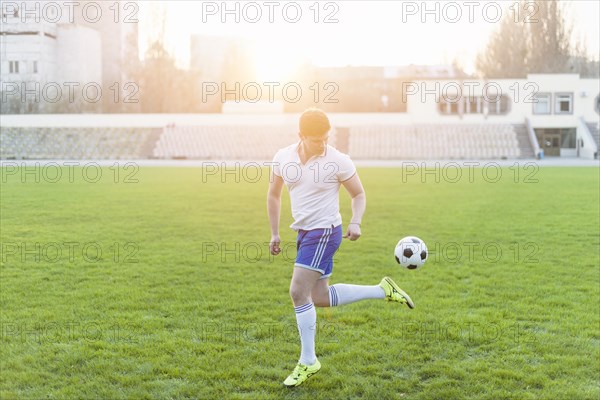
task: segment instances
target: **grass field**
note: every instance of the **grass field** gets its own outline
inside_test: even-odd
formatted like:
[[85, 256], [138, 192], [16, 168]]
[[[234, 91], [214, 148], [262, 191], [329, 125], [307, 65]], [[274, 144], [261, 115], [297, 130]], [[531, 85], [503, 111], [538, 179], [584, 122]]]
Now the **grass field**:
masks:
[[[598, 399], [600, 395], [600, 317], [599, 168], [502, 169], [496, 182], [496, 171], [474, 170], [470, 180], [465, 170], [461, 178], [415, 174], [396, 168], [360, 168], [368, 200], [360, 241], [343, 243], [336, 257], [332, 283], [377, 284], [383, 275], [392, 276], [417, 304], [415, 309], [373, 300], [318, 311], [317, 354], [324, 368], [300, 388], [284, 389], [282, 382], [299, 358], [299, 343], [288, 288], [295, 251], [288, 196], [285, 190], [281, 225], [284, 253], [273, 260], [267, 253], [270, 233], [266, 216], [265, 196], [268, 183], [265, 169], [207, 176], [200, 168], [131, 168], [121, 165], [100, 171], [79, 169], [45, 170], [3, 170], [1, 196], [1, 307], [0, 399], [151, 399], [217, 398], [246, 399]], [[395, 243], [405, 235], [419, 235], [429, 246], [430, 258], [421, 270], [402, 270], [392, 257]], [[341, 195], [342, 215], [347, 223], [351, 213], [347, 194]]]

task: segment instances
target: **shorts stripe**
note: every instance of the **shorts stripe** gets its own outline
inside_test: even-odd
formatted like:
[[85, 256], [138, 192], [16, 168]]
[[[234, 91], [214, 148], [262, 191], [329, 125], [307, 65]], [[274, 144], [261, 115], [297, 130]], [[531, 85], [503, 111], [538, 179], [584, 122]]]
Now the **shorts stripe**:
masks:
[[319, 242], [318, 246], [312, 261], [311, 262], [311, 266], [316, 267], [320, 265], [322, 258], [332, 232], [332, 228], [326, 228], [324, 234], [321, 238]]
[[[328, 229], [324, 229], [324, 233], [323, 234], [319, 240], [316, 251], [315, 252], [311, 261], [310, 265], [314, 267], [315, 266], [315, 262], [319, 256], [319, 253], [325, 248], [328, 237]], [[317, 261], [316, 265], [318, 266], [319, 264]]]
[[333, 256], [340, 246], [342, 239], [342, 225], [336, 227], [326, 228], [320, 228], [308, 231], [299, 230], [297, 241], [297, 253], [295, 263], [295, 267], [301, 267], [320, 272], [322, 276], [318, 279], [324, 279], [331, 276], [333, 267]]

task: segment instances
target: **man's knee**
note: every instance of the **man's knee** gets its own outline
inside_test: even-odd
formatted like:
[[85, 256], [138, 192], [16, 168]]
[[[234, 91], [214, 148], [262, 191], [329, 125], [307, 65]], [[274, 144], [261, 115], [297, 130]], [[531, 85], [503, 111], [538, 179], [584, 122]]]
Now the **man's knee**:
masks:
[[310, 292], [306, 290], [305, 291], [302, 287], [298, 286], [292, 284], [290, 287], [290, 291], [289, 292], [294, 304], [299, 305], [306, 304], [310, 298]]

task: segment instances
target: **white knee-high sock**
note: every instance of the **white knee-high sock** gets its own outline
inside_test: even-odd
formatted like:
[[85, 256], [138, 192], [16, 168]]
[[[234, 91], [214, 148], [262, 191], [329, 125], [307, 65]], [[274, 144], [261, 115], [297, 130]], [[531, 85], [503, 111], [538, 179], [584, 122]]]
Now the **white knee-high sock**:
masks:
[[332, 307], [347, 304], [366, 299], [381, 299], [385, 298], [385, 291], [378, 285], [368, 286], [345, 284], [336, 284], [329, 287], [330, 306]]
[[300, 362], [305, 365], [313, 365], [316, 361], [315, 345], [316, 325], [316, 311], [313, 303], [309, 303], [304, 305], [296, 307], [295, 308], [297, 323], [301, 341], [301, 351]]

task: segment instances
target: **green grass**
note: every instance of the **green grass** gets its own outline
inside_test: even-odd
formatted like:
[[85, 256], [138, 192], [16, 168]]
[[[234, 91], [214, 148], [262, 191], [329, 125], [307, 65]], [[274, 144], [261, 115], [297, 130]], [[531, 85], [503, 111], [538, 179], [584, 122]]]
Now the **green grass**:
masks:
[[[384, 274], [392, 276], [417, 304], [414, 310], [381, 301], [367, 301], [330, 309], [318, 309], [317, 353], [324, 368], [304, 385], [291, 391], [281, 385], [297, 360], [300, 348], [288, 289], [295, 249], [287, 191], [282, 205], [282, 239], [288, 246], [286, 255], [273, 259], [266, 253], [270, 233], [266, 216], [266, 172], [258, 182], [235, 182], [235, 175], [203, 177], [199, 168], [144, 168], [134, 175], [138, 183], [126, 183], [107, 168], [97, 183], [85, 182], [77, 168], [71, 183], [66, 171], [57, 183], [3, 173], [1, 193], [1, 307], [0, 399], [126, 398], [339, 399], [345, 398], [426, 399], [599, 399], [600, 351], [599, 169], [595, 168], [540, 168], [531, 184], [507, 168], [497, 183], [486, 182], [476, 169], [473, 181], [435, 182], [433, 176], [406, 176], [397, 168], [360, 168], [369, 201], [362, 227], [363, 237], [355, 243], [345, 241], [336, 257], [332, 283], [376, 284]], [[430, 246], [430, 259], [420, 271], [403, 270], [393, 261], [393, 249], [399, 237], [417, 234]], [[340, 196], [344, 221], [351, 215], [347, 194]]]

